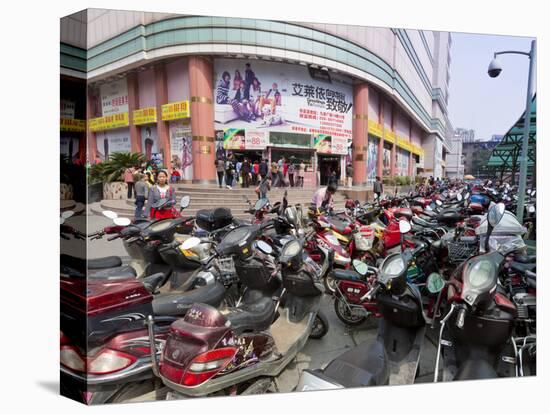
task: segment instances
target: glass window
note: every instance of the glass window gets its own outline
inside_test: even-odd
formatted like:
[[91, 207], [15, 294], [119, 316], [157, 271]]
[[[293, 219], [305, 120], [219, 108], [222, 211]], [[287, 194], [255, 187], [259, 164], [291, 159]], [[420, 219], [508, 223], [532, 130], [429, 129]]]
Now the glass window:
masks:
[[311, 135], [307, 134], [302, 134], [279, 132], [270, 132], [270, 145], [275, 146], [288, 146], [306, 148], [311, 148]]

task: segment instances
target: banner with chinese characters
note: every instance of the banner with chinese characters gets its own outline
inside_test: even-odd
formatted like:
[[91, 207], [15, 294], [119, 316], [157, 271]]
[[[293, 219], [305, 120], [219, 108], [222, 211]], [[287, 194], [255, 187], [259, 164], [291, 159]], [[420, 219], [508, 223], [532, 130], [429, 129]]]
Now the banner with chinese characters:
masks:
[[148, 108], [144, 108], [133, 111], [133, 125], [139, 125], [148, 124], [157, 122], [157, 113], [155, 107], [150, 107]]
[[128, 92], [126, 79], [122, 79], [120, 80], [104, 84], [100, 86], [100, 91], [102, 110], [102, 114], [104, 117], [109, 115], [123, 113], [128, 113], [129, 109], [128, 104]]
[[86, 121], [84, 120], [69, 118], [61, 118], [60, 121], [60, 130], [64, 132], [84, 132], [86, 129]]
[[368, 119], [368, 133], [372, 135], [380, 138], [383, 137], [383, 126], [375, 121], [370, 119]]
[[397, 143], [396, 141], [397, 146], [409, 152], [411, 152], [412, 148], [411, 144], [408, 140], [407, 138], [397, 136]]
[[335, 138], [352, 139], [353, 98], [353, 86], [348, 78], [331, 73], [330, 77], [331, 81], [324, 81], [312, 78], [305, 66], [254, 60], [216, 59], [214, 64], [215, 74], [215, 129], [224, 129], [233, 128], [259, 131], [301, 133], [311, 135], [323, 134]]
[[189, 101], [186, 100], [182, 101], [174, 102], [166, 104], [161, 107], [162, 112], [161, 117], [162, 115], [162, 120], [166, 121], [180, 119], [185, 118], [189, 118], [190, 114]]
[[118, 128], [128, 126], [129, 124], [128, 112], [96, 118], [89, 119], [89, 126], [90, 130], [94, 132], [99, 131]]

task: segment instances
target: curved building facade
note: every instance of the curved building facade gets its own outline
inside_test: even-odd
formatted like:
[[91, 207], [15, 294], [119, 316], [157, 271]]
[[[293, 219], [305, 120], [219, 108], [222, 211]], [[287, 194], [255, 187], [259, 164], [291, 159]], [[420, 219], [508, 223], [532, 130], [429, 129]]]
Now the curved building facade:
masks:
[[[90, 9], [61, 19], [61, 72], [63, 81], [86, 82], [87, 100], [73, 105], [86, 108], [87, 160], [98, 161], [117, 151], [142, 151], [147, 158], [158, 157], [166, 167], [180, 170], [183, 179], [192, 182], [213, 182], [216, 176], [215, 159], [231, 151], [239, 157], [300, 160], [307, 165], [305, 185], [323, 184], [328, 174], [335, 171], [344, 181], [347, 165], [353, 165], [353, 185], [365, 186], [377, 176], [414, 176], [419, 174], [443, 178], [445, 153], [449, 150], [447, 132], [450, 128], [447, 115], [451, 36], [445, 32], [273, 21], [263, 20]], [[71, 150], [84, 148], [75, 131], [62, 133], [62, 140], [72, 139]], [[71, 106], [71, 97], [64, 98], [62, 89], [62, 101]]]

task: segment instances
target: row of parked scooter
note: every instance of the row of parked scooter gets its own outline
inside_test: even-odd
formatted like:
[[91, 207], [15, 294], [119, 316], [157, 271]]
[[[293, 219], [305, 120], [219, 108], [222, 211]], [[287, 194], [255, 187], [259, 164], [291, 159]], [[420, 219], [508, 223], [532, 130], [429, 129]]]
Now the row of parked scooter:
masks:
[[[154, 221], [124, 219], [109, 211], [103, 212], [114, 224], [87, 236], [67, 225], [71, 213], [62, 214], [62, 237], [121, 239], [131, 261], [123, 266], [120, 257], [84, 260], [63, 254], [61, 258], [61, 374], [64, 393], [88, 403], [118, 402], [157, 389], [162, 381], [172, 396], [241, 395], [273, 391], [273, 382], [310, 339], [320, 339], [329, 331], [328, 321], [319, 308], [323, 293], [332, 295], [336, 315], [346, 325], [355, 327], [371, 317], [378, 320], [377, 340], [361, 344], [320, 368], [303, 371], [296, 390], [324, 389], [414, 382], [425, 335], [438, 332], [434, 381], [531, 375], [535, 373], [536, 349], [536, 277], [534, 257], [526, 255], [523, 239], [527, 231], [501, 201], [510, 196], [511, 188], [471, 188], [466, 186], [446, 188], [432, 193], [386, 197], [363, 204], [349, 199], [343, 211], [321, 211], [290, 204], [286, 198], [272, 205], [266, 198], [250, 205], [251, 221], [235, 220], [227, 208], [199, 211], [194, 218], [179, 215], [189, 204], [188, 196], [181, 199], [178, 217]], [[528, 194], [534, 204], [535, 192]]]

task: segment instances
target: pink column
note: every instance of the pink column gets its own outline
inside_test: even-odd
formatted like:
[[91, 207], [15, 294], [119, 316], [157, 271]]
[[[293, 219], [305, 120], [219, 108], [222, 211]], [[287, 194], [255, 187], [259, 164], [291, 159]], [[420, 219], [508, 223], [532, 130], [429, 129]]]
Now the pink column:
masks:
[[191, 127], [193, 143], [193, 161], [194, 183], [216, 183], [215, 158], [215, 142], [214, 119], [213, 96], [213, 65], [210, 58], [202, 56], [189, 56], [188, 61], [190, 89], [191, 113]]
[[[412, 179], [414, 178], [413, 175], [413, 156], [412, 152], [409, 152], [408, 174]], [[412, 122], [409, 118], [409, 143], [412, 143]]]
[[[384, 141], [383, 137], [384, 133], [382, 133], [382, 137], [380, 137], [378, 145], [378, 149], [377, 170], [377, 176], [382, 178], [383, 174], [383, 157]], [[384, 107], [383, 103], [384, 99], [380, 95], [379, 104], [379, 124], [384, 128]]]
[[[396, 157], [396, 143], [394, 142], [393, 141], [392, 146], [390, 160], [390, 175], [392, 178], [395, 177]], [[392, 110], [391, 131], [395, 133], [395, 108], [392, 102]]]
[[352, 140], [353, 144], [353, 158], [352, 162], [353, 170], [353, 185], [360, 186], [365, 186], [367, 182], [366, 167], [367, 169], [368, 139], [368, 85], [364, 83], [354, 85], [353, 95], [354, 97], [353, 106], [354, 110], [353, 119], [353, 136]]
[[155, 91], [157, 115], [157, 129], [159, 148], [164, 157], [163, 162], [166, 167], [170, 170], [171, 156], [169, 135], [168, 122], [162, 120], [162, 105], [168, 103], [167, 86], [167, 80], [165, 67], [163, 63], [162, 63], [154, 67], [155, 79]]
[[128, 87], [129, 127], [131, 144], [131, 152], [142, 152], [141, 144], [140, 127], [133, 125], [133, 111], [139, 108], [139, 88], [137, 79], [137, 75], [134, 71], [128, 75], [127, 81]]

